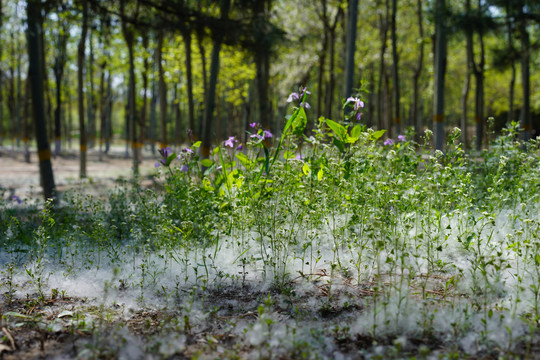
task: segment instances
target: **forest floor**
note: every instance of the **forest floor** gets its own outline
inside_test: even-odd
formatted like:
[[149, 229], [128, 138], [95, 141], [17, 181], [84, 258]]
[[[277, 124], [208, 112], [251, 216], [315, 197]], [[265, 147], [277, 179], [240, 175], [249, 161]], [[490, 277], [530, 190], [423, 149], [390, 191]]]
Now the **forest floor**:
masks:
[[[68, 190], [80, 190], [84, 193], [98, 196], [106, 194], [106, 190], [125, 180], [129, 180], [132, 176], [132, 158], [125, 158], [125, 148], [120, 146], [114, 146], [107, 155], [103, 155], [100, 161], [98, 149], [88, 151], [87, 170], [87, 179], [79, 179], [79, 156], [75, 150], [64, 151], [61, 155], [52, 158], [53, 171], [57, 190], [60, 194]], [[39, 176], [39, 165], [36, 152], [31, 150], [30, 162], [25, 162], [23, 149], [12, 149], [8, 147], [0, 147], [0, 191], [4, 190], [4, 197], [11, 198], [15, 195], [22, 199], [30, 200], [41, 199], [42, 193]], [[142, 161], [139, 167], [143, 187], [152, 184], [152, 175], [155, 171], [154, 164], [159, 154], [154, 155], [149, 151], [144, 151]]]

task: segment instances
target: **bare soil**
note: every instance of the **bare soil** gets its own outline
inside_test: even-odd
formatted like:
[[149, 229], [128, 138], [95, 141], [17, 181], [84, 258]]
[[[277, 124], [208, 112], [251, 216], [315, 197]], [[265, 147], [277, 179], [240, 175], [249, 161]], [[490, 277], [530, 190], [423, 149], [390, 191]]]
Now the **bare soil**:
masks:
[[[52, 162], [57, 191], [61, 194], [70, 189], [76, 189], [96, 195], [104, 194], [106, 190], [114, 186], [121, 180], [128, 180], [133, 177], [132, 158], [126, 158], [122, 147], [115, 147], [107, 154], [102, 155], [101, 159], [97, 150], [88, 151], [87, 170], [87, 179], [79, 179], [79, 170], [80, 166], [78, 154], [74, 151], [66, 151], [60, 156], [53, 157]], [[36, 152], [32, 151], [30, 155], [30, 162], [25, 162], [23, 149], [9, 149], [5, 147], [0, 147], [0, 191], [4, 191], [5, 200], [11, 199], [14, 195], [23, 200], [42, 199], [42, 190], [40, 186], [39, 165]], [[159, 155], [154, 155], [149, 151], [144, 151], [143, 159], [139, 166], [140, 178], [145, 184], [151, 183], [152, 176], [155, 172], [154, 164]]]

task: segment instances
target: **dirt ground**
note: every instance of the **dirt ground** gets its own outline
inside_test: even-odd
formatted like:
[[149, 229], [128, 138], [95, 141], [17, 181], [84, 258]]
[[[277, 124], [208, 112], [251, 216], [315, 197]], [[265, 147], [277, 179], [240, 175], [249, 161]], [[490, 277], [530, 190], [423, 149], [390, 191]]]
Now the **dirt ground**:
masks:
[[[57, 190], [61, 193], [69, 189], [80, 189], [85, 192], [96, 193], [103, 192], [104, 188], [113, 187], [120, 179], [129, 180], [132, 175], [132, 158], [125, 158], [125, 149], [119, 146], [111, 149], [111, 151], [100, 160], [98, 150], [92, 150], [88, 151], [87, 174], [87, 179], [79, 179], [79, 156], [74, 150], [64, 152], [63, 155], [52, 158], [53, 170]], [[36, 152], [32, 150], [29, 163], [25, 162], [23, 150], [0, 147], [0, 191], [4, 191], [4, 198], [11, 199], [15, 195], [24, 200], [40, 199], [42, 195], [39, 177], [39, 166]], [[154, 155], [149, 151], [144, 151], [143, 159], [139, 167], [142, 181], [148, 183], [155, 172], [154, 164], [159, 154]]]

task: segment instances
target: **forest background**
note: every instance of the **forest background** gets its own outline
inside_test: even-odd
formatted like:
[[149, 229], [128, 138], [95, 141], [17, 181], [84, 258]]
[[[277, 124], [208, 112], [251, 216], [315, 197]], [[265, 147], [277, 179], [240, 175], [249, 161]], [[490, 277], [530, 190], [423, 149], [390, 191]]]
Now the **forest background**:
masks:
[[308, 136], [320, 117], [343, 121], [343, 102], [352, 95], [365, 101], [360, 122], [370, 127], [387, 130], [390, 138], [406, 133], [420, 135], [427, 129], [435, 129], [435, 148], [442, 149], [445, 130], [460, 126], [464, 148], [479, 150], [488, 144], [488, 137], [513, 121], [520, 121], [524, 138], [535, 137], [540, 130], [540, 79], [538, 53], [540, 42], [540, 3], [533, 0], [299, 0], [219, 0], [209, 1], [169, 0], [34, 0], [28, 1], [0, 0], [0, 146], [23, 149], [29, 162], [31, 148], [37, 146], [46, 198], [55, 190], [50, 158], [77, 146], [80, 158], [80, 178], [86, 177], [86, 152], [92, 149], [107, 155], [112, 143], [125, 142], [125, 157], [131, 157], [136, 174], [143, 147], [150, 150], [202, 140], [201, 157], [209, 156], [211, 146], [234, 135], [244, 143], [249, 123], [258, 123], [278, 136], [288, 108], [287, 95], [304, 87], [310, 90]]

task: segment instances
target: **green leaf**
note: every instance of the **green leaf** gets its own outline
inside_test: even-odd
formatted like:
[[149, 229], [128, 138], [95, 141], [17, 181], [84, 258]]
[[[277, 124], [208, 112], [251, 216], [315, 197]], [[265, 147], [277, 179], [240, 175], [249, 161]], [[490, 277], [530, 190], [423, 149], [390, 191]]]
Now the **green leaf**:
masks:
[[173, 153], [169, 155], [166, 160], [165, 165], [166, 167], [170, 166], [171, 162], [177, 157], [176, 153]]
[[307, 176], [309, 176], [311, 173], [310, 167], [308, 163], [304, 163], [304, 164], [302, 168], [303, 173]]
[[292, 130], [294, 134], [299, 136], [303, 133], [305, 128], [307, 124], [307, 117], [305, 111], [303, 107], [300, 107], [297, 115], [292, 123]]
[[235, 156], [246, 169], [248, 169], [251, 167], [252, 163], [250, 159], [243, 153], [236, 153]]
[[213, 161], [207, 158], [202, 160], [201, 161], [201, 165], [207, 168], [211, 167], [214, 163]]
[[351, 131], [351, 137], [355, 138], [359, 138], [361, 134], [363, 131], [363, 126], [360, 124], [356, 124]]
[[345, 150], [344, 143], [338, 139], [336, 138], [334, 138], [333, 141], [334, 145], [341, 151], [339, 152], [344, 152]]
[[369, 140], [371, 140], [375, 141], [382, 137], [387, 130], [386, 129], [382, 129], [382, 130], [375, 131], [375, 132], [369, 135]]
[[202, 143], [201, 141], [198, 141], [196, 142], [191, 145], [191, 149], [195, 149], [200, 147]]
[[320, 169], [317, 174], [317, 180], [320, 181], [322, 180], [324, 175], [324, 171], [323, 168], [320, 168]]
[[326, 119], [326, 123], [329, 127], [334, 133], [334, 135], [343, 141], [346, 138], [347, 132], [346, 128], [340, 124], [336, 122], [329, 119]]

